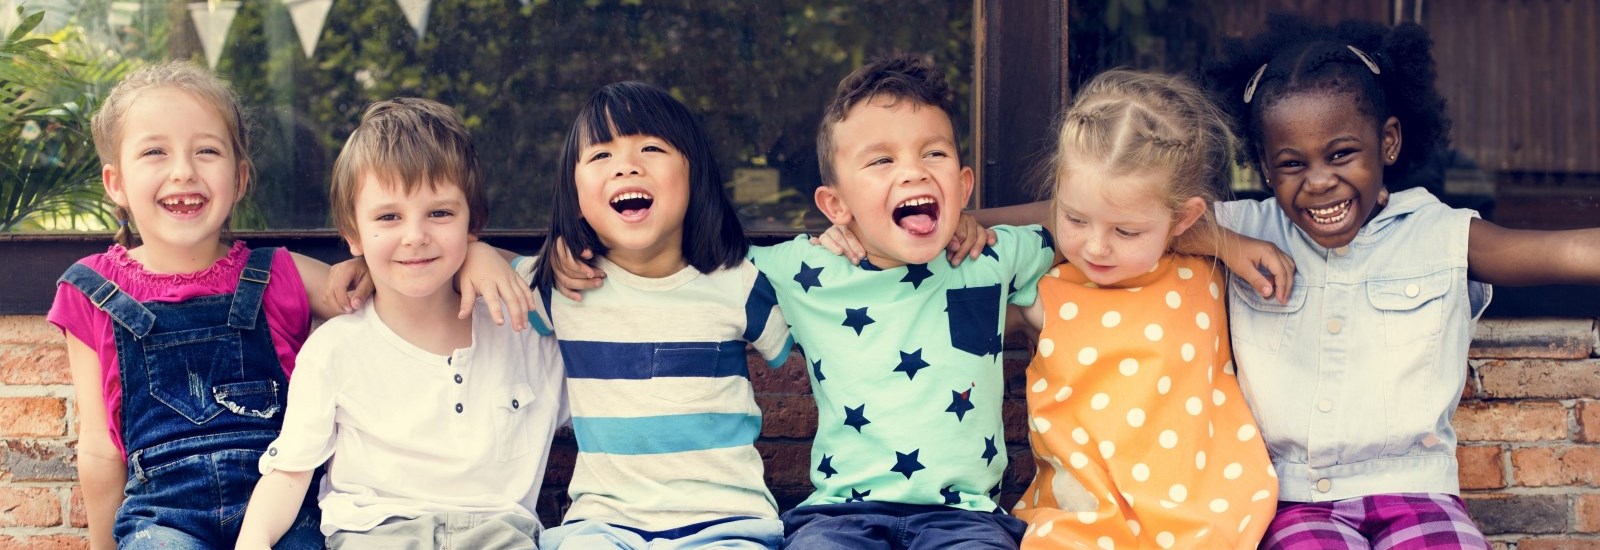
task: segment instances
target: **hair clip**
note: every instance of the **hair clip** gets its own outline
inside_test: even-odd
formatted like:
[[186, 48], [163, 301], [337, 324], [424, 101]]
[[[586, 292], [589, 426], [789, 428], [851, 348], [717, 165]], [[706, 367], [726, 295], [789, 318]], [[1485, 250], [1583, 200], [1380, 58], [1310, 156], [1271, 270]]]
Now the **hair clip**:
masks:
[[1357, 56], [1375, 76], [1381, 74], [1381, 71], [1375, 60], [1371, 58], [1368, 54], [1352, 45], [1347, 45], [1347, 48]]
[[125, 219], [118, 219], [117, 221], [119, 228], [125, 228], [129, 224], [129, 220]]
[[1244, 103], [1249, 104], [1252, 100], [1256, 90], [1268, 66], [1268, 63], [1263, 63], [1259, 69], [1257, 70], [1249, 81], [1244, 91], [1243, 99]]

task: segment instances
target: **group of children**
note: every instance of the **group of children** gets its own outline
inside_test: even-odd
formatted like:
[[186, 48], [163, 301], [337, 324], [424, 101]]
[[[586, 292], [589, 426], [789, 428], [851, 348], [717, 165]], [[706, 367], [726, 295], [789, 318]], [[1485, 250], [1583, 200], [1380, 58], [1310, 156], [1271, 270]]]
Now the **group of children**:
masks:
[[[1600, 231], [1510, 231], [1443, 205], [1409, 176], [1447, 141], [1426, 36], [1418, 26], [1321, 28], [1278, 19], [1256, 40], [1235, 44], [1206, 73], [1211, 95], [1181, 77], [1111, 70], [1083, 87], [1062, 119], [1043, 204], [963, 215], [974, 181], [959, 152], [948, 88], [938, 69], [908, 56], [871, 62], [842, 80], [819, 125], [817, 206], [835, 226], [819, 239], [750, 247], [723, 188], [711, 144], [690, 111], [660, 88], [630, 81], [601, 87], [579, 111], [562, 152], [549, 238], [538, 257], [517, 257], [474, 241], [487, 219], [482, 177], [471, 141], [455, 112], [430, 100], [396, 99], [372, 105], [336, 160], [330, 196], [333, 220], [357, 261], [336, 269], [279, 249], [252, 250], [226, 237], [227, 216], [252, 181], [242, 118], [227, 88], [199, 69], [176, 63], [139, 71], [117, 86], [94, 121], [107, 194], [138, 233], [67, 270], [48, 319], [66, 332], [80, 420], [79, 466], [93, 546], [139, 548], [1017, 548], [1487, 548], [1458, 496], [1453, 415], [1474, 322], [1489, 300], [1488, 283], [1600, 282]], [[777, 367], [800, 345], [818, 409], [809, 499], [782, 514], [765, 485], [747, 348]], [[1011, 513], [998, 504], [1007, 455], [1002, 417], [1001, 336], [1014, 327], [1037, 336], [1026, 384], [1029, 435], [1038, 474]], [[570, 423], [579, 447], [563, 524], [542, 529], [534, 512], [554, 430]], [[1222, 201], [1237, 127], [1242, 160], [1259, 170], [1274, 200]], [[375, 294], [362, 304], [342, 292], [354, 277], [369, 277]]]

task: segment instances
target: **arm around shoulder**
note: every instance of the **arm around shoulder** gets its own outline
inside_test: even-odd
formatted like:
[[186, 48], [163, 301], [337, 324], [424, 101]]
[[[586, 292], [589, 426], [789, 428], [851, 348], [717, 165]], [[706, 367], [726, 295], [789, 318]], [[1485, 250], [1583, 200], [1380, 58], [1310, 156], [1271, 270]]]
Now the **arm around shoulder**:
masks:
[[66, 335], [69, 364], [77, 407], [79, 439], [77, 450], [77, 469], [84, 498], [91, 549], [114, 549], [113, 526], [117, 512], [123, 500], [123, 488], [126, 482], [126, 463], [111, 439], [102, 388], [103, 380], [98, 354], [77, 338], [70, 334]]
[[1474, 218], [1469, 225], [1468, 260], [1469, 275], [1475, 280], [1492, 284], [1513, 285], [1564, 284], [1600, 284], [1600, 228], [1553, 231], [1521, 230], [1501, 227], [1485, 220]]

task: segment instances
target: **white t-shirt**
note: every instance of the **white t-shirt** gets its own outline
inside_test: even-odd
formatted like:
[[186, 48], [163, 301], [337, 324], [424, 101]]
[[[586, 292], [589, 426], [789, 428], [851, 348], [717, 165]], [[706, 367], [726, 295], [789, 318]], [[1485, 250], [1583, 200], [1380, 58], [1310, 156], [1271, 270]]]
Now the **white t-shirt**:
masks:
[[332, 459], [319, 491], [323, 533], [368, 530], [389, 518], [444, 512], [513, 513], [536, 519], [535, 509], [554, 431], [567, 421], [562, 362], [554, 339], [495, 325], [481, 302], [473, 312], [473, 344], [448, 356], [434, 355], [403, 340], [380, 320], [370, 301], [363, 310], [331, 319], [312, 333], [300, 353], [296, 373], [290, 386], [283, 430], [260, 460], [259, 470], [309, 471]]

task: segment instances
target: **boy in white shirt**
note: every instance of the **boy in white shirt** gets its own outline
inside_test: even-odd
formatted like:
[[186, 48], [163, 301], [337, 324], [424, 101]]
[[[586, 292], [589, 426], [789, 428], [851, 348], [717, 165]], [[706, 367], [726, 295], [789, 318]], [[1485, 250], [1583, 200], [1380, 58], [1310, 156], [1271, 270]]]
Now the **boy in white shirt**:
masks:
[[541, 527], [534, 512], [554, 430], [567, 421], [563, 371], [554, 339], [495, 325], [485, 306], [479, 303], [470, 319], [457, 319], [461, 297], [452, 284], [470, 243], [487, 218], [476, 153], [459, 118], [449, 107], [427, 100], [400, 98], [371, 105], [336, 161], [330, 195], [335, 224], [355, 255], [363, 258], [377, 290], [362, 310], [330, 320], [311, 335], [301, 352], [289, 394], [283, 430], [259, 461], [262, 476], [250, 500], [238, 544], [239, 548], [268, 548], [288, 528], [318, 466], [331, 465], [319, 488], [322, 526], [330, 547], [385, 547], [534, 548]]

